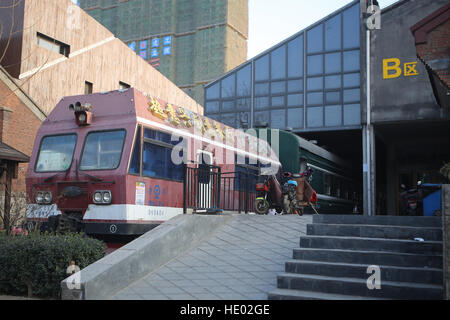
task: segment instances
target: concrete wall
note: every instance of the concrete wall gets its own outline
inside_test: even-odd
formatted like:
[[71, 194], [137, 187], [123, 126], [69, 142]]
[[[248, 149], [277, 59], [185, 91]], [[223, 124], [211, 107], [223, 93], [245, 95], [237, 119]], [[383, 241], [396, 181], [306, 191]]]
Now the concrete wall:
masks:
[[[158, 71], [137, 55], [120, 40], [94, 19], [69, 0], [24, 0], [23, 31], [21, 35], [21, 50], [15, 50], [21, 53], [22, 58], [19, 62], [19, 74], [14, 76], [21, 87], [37, 104], [48, 115], [62, 97], [84, 94], [85, 80], [92, 83], [94, 92], [110, 91], [119, 89], [119, 80], [143, 92], [203, 115], [203, 107], [195, 101]], [[70, 46], [70, 53], [68, 57], [42, 47], [37, 44], [37, 36], [38, 32]], [[10, 9], [0, 8], [0, 17], [10, 14]], [[11, 47], [5, 54], [11, 54]], [[4, 60], [1, 65], [5, 66]]]
[[443, 224], [444, 238], [443, 236], [444, 244], [444, 275], [446, 299], [450, 301], [450, 185], [443, 185], [443, 216], [442, 214], [443, 220]]
[[[448, 0], [416, 0], [412, 1], [402, 1], [382, 12], [381, 29], [373, 31], [371, 40], [372, 50], [371, 54], [372, 86], [372, 113], [373, 121], [377, 124], [389, 122], [426, 120], [450, 120], [450, 115], [437, 105], [426, 69], [422, 62], [418, 59], [413, 35], [410, 28], [417, 23], [441, 7], [448, 3]], [[399, 77], [390, 79], [383, 79], [383, 60], [395, 58], [400, 60], [402, 73]], [[404, 76], [405, 63], [417, 63], [416, 68], [418, 75]]]

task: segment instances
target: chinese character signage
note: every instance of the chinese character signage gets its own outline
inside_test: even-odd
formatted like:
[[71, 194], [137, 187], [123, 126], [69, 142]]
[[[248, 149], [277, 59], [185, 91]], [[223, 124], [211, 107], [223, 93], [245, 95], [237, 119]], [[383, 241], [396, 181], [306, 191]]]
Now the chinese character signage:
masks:
[[142, 59], [147, 59], [147, 52], [145, 51], [141, 51], [140, 53], [140, 57], [144, 58]]
[[130, 43], [128, 45], [131, 50], [135, 51], [136, 49], [136, 43], [134, 42]]
[[141, 41], [140, 44], [140, 49], [143, 50], [147, 49], [147, 41], [145, 40], [146, 41]]

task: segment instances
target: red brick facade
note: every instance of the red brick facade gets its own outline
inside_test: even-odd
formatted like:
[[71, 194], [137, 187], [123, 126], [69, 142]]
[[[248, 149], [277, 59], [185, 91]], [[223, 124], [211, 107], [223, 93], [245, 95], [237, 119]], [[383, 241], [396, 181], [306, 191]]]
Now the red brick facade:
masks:
[[[19, 88], [11, 88], [11, 85], [15, 85], [7, 78], [5, 71], [0, 70], [4, 79], [0, 79], [0, 141], [31, 157], [35, 137], [38, 129], [42, 122], [39, 118], [30, 108], [27, 104], [29, 102]], [[18, 179], [13, 180], [13, 192], [25, 192], [25, 175], [27, 170], [28, 164], [19, 164]], [[5, 82], [5, 76], [8, 81]]]
[[450, 4], [448, 4], [427, 17], [411, 28], [411, 30], [415, 38], [417, 53], [418, 56], [449, 89], [450, 87], [450, 68], [448, 68], [448, 61], [450, 58]]
[[[422, 44], [417, 45], [417, 51], [418, 55], [422, 60], [426, 61], [430, 61], [442, 59], [446, 59], [450, 58], [450, 20], [447, 20], [446, 22], [440, 25], [435, 29], [428, 34], [427, 38], [427, 42]], [[436, 70], [440, 78], [446, 85], [450, 87], [450, 69], [442, 69], [440, 70]]]

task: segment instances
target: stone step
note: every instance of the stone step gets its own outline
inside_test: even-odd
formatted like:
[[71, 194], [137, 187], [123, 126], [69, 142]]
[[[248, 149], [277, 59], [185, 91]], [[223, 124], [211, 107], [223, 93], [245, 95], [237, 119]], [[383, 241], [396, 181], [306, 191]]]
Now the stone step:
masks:
[[309, 291], [305, 291], [289, 289], [276, 289], [268, 294], [268, 300], [384, 300], [386, 299], [370, 297], [354, 296], [337, 294], [333, 294], [320, 292]]
[[367, 285], [367, 279], [346, 278], [340, 277], [341, 278], [313, 275], [303, 275], [288, 273], [283, 273], [278, 276], [278, 289], [291, 289], [305, 291], [311, 291], [354, 296], [372, 297], [379, 298], [409, 300], [417, 299], [424, 300], [441, 300], [443, 297], [443, 287], [436, 285], [411, 283], [387, 281], [382, 281], [380, 290], [370, 290]]
[[305, 248], [335, 249], [352, 250], [380, 251], [387, 252], [411, 253], [428, 254], [435, 254], [437, 255], [442, 254], [442, 242], [434, 241], [428, 241], [422, 242], [406, 240], [386, 239], [358, 238], [360, 237], [338, 237], [316, 236], [302, 236], [300, 239], [300, 247]]
[[421, 238], [427, 241], [442, 241], [442, 228], [424, 227], [396, 226], [382, 225], [368, 225], [350, 224], [346, 225], [338, 224], [311, 224], [307, 225], [307, 235], [326, 236], [360, 237], [367, 238], [396, 239], [413, 240], [416, 238]]
[[420, 217], [398, 216], [374, 216], [350, 215], [313, 215], [313, 223], [328, 224], [349, 224], [354, 225], [354, 224], [377, 225], [403, 226], [418, 227], [423, 227], [442, 228], [442, 217]]
[[420, 268], [424, 267], [441, 269], [443, 265], [443, 259], [442, 255], [435, 255], [403, 253], [386, 252], [378, 251], [356, 250], [329, 249], [295, 248], [293, 252], [293, 259], [313, 261], [350, 263], [374, 265], [375, 264], [388, 266], [411, 267], [416, 267]]
[[[370, 264], [354, 264], [346, 263], [294, 260], [290, 260], [285, 263], [287, 273], [319, 275], [334, 277], [345, 277], [363, 279], [367, 279], [372, 273], [368, 274], [367, 271]], [[386, 266], [380, 265], [381, 277], [381, 281], [392, 281], [409, 282], [431, 284], [441, 285], [443, 282], [443, 270], [434, 268], [418, 268], [406, 267]]]

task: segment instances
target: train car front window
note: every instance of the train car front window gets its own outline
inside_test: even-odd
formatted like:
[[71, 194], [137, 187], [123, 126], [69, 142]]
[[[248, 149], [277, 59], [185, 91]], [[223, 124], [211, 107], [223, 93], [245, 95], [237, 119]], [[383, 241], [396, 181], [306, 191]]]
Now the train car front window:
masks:
[[125, 130], [117, 130], [115, 131], [92, 132], [87, 135], [81, 161], [80, 170], [111, 170], [115, 169], [119, 166], [121, 158], [125, 136]]
[[35, 169], [36, 172], [60, 172], [69, 170], [72, 162], [77, 137], [74, 133], [69, 135], [47, 136], [42, 139]]

